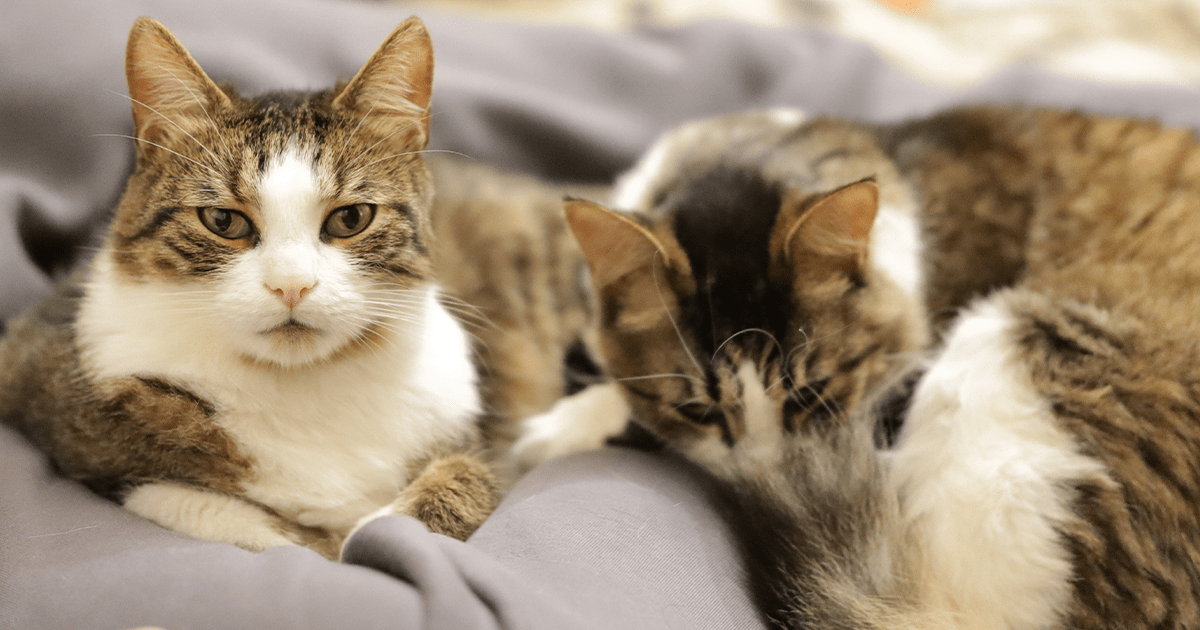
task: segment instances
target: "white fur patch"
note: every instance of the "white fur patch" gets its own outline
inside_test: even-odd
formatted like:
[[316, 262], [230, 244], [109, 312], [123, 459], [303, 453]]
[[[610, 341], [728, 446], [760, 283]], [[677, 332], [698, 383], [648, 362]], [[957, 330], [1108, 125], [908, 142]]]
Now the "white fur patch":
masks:
[[258, 206], [262, 220], [260, 227], [265, 241], [283, 244], [294, 241], [309, 242], [316, 240], [325, 209], [324, 199], [313, 164], [312, 153], [293, 146], [269, 161], [259, 183], [258, 196]]
[[914, 207], [897, 207], [884, 204], [879, 209], [872, 229], [870, 251], [871, 260], [877, 268], [890, 278], [913, 299], [922, 300], [923, 292], [923, 272], [921, 262], [921, 241]]
[[261, 551], [272, 547], [297, 544], [274, 526], [272, 517], [259, 507], [230, 496], [172, 484], [154, 483], [139, 486], [130, 493], [123, 504], [127, 509], [168, 529], [202, 539], [233, 544], [252, 551]]
[[[665, 166], [674, 162], [674, 155], [686, 150], [687, 146], [706, 134], [725, 130], [733, 121], [728, 116], [691, 121], [664, 132], [651, 145], [633, 167], [619, 178], [613, 188], [612, 201], [615, 208], [629, 210], [648, 210], [655, 185], [661, 183]], [[759, 111], [753, 111], [738, 115], [766, 122], [781, 128], [792, 128], [802, 123], [808, 118], [802, 110], [782, 107]]]
[[661, 172], [673, 145], [677, 140], [679, 132], [669, 132], [656, 140], [637, 162], [634, 167], [619, 177], [614, 186], [612, 197], [613, 204], [617, 209], [634, 210], [643, 210], [648, 209], [651, 190], [661, 177]]
[[591, 386], [573, 395], [559, 400], [549, 411], [526, 419], [522, 426], [522, 434], [512, 448], [510, 456], [518, 472], [524, 473], [545, 462], [573, 453], [601, 449], [608, 438], [621, 433], [629, 420], [630, 410], [616, 382]]
[[999, 296], [976, 306], [964, 315], [949, 337], [946, 348], [919, 385], [897, 447], [890, 457], [890, 477], [902, 502], [903, 512], [925, 554], [925, 586], [932, 602], [962, 616], [967, 627], [1019, 629], [1053, 628], [1070, 594], [1071, 563], [1056, 531], [1056, 525], [1070, 518], [1070, 480], [1105, 475], [1102, 465], [1080, 453], [1071, 436], [1058, 427], [1045, 399], [1034, 390], [1011, 338], [1012, 317]]
[[801, 109], [779, 107], [768, 110], [768, 114], [774, 123], [783, 127], [794, 127], [799, 125], [807, 120], [807, 116]]

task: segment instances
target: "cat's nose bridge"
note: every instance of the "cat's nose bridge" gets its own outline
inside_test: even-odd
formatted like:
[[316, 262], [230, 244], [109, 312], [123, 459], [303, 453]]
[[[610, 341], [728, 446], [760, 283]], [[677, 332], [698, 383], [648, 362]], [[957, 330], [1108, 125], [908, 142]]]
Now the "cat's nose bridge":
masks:
[[315, 288], [317, 281], [315, 270], [314, 258], [317, 254], [300, 243], [277, 246], [265, 262], [264, 285], [266, 289], [277, 296], [287, 308], [294, 309]]

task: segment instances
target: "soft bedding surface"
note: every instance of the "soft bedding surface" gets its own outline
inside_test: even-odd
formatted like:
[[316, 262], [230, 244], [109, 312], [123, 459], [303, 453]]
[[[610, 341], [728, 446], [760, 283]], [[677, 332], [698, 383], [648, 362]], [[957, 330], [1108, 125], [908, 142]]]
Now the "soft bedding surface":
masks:
[[[667, 457], [614, 450], [555, 461], [524, 478], [480, 531], [466, 544], [428, 533], [413, 519], [392, 516], [369, 525], [349, 543], [348, 564], [333, 564], [302, 548], [278, 548], [259, 554], [179, 536], [133, 516], [55, 474], [44, 457], [10, 429], [0, 425], [0, 628], [343, 628], [505, 628], [688, 629], [761, 627], [741, 585], [738, 560], [728, 534], [687, 465]], [[1200, 90], [1185, 88], [1109, 86], [1058, 77], [1030, 67], [1011, 67], [973, 86], [952, 90], [920, 82], [886, 63], [863, 45], [811, 30], [774, 30], [725, 22], [611, 35], [574, 28], [493, 23], [426, 14], [437, 54], [432, 146], [545, 177], [580, 182], [605, 182], [631, 163], [657, 133], [686, 119], [739, 109], [781, 106], [879, 121], [915, 116], [961, 102], [1027, 102], [1158, 117], [1200, 129]], [[168, 24], [211, 75], [247, 90], [321, 87], [354, 72], [408, 11], [402, 6], [297, 1], [61, 0], [54, 2], [9, 2], [0, 23], [0, 315], [8, 318], [36, 301], [104, 219], [130, 161], [129, 128], [122, 63], [126, 32], [136, 17], [146, 14]]]

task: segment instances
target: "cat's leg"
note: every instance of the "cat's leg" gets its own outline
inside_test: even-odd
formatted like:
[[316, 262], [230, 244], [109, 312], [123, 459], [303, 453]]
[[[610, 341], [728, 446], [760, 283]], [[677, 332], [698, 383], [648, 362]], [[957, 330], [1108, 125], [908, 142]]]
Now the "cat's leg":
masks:
[[629, 421], [630, 411], [618, 385], [614, 381], [590, 386], [572, 395], [559, 400], [549, 411], [526, 419], [523, 423], [521, 436], [511, 449], [509, 458], [518, 474], [523, 474], [547, 461], [573, 453], [600, 449], [608, 439], [621, 433]]
[[1044, 396], [1035, 390], [1013, 331], [1018, 321], [1008, 302], [1016, 293], [1003, 292], [976, 306], [963, 315], [949, 336], [944, 350], [918, 385], [896, 449], [890, 455], [890, 478], [922, 557], [925, 598], [959, 615], [973, 628], [1052, 628], [1071, 597], [1072, 563], [1060, 537], [1060, 525], [1071, 518], [1072, 487], [1075, 480], [1105, 476], [1101, 464], [1082, 454], [1070, 435], [1059, 427]]
[[159, 482], [139, 485], [127, 494], [123, 503], [127, 509], [172, 531], [207, 540], [228, 543], [253, 551], [260, 551], [273, 547], [297, 544], [301, 542], [280, 517], [258, 506], [235, 497], [181, 484]]
[[489, 466], [476, 456], [462, 452], [433, 459], [412, 482], [404, 488], [391, 504], [359, 520], [349, 535], [377, 517], [399, 514], [409, 515], [421, 521], [430, 531], [465, 541], [494, 510], [500, 499], [499, 486]]

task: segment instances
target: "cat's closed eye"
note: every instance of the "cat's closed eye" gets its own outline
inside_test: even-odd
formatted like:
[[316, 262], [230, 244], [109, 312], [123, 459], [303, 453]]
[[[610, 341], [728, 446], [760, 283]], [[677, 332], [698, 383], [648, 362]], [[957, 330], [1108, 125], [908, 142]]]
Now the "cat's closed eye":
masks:
[[340, 207], [334, 210], [327, 218], [323, 227], [323, 232], [330, 237], [337, 238], [349, 238], [362, 232], [370, 225], [375, 215], [376, 209], [374, 204], [359, 203]]
[[722, 425], [725, 421], [725, 415], [723, 411], [714, 404], [695, 402], [690, 402], [674, 407], [675, 411], [690, 421], [700, 425], [708, 426], [713, 425]]
[[203, 225], [213, 233], [225, 239], [236, 240], [248, 237], [254, 230], [254, 226], [246, 216], [235, 210], [211, 207], [198, 209], [198, 215]]

